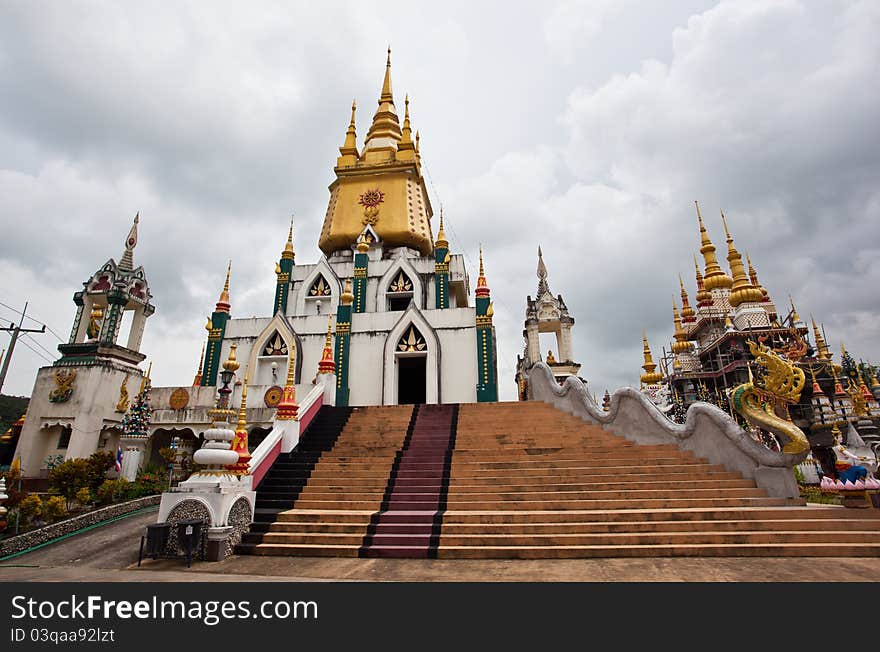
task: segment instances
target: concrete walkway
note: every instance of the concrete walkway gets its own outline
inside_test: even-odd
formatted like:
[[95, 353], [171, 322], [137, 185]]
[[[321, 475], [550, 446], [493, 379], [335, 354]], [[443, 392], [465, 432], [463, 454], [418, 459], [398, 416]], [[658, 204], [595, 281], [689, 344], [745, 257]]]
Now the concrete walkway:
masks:
[[197, 562], [188, 570], [181, 560], [145, 560], [140, 568], [136, 567], [139, 541], [145, 525], [155, 521], [155, 511], [130, 517], [0, 563], [0, 581], [102, 581], [106, 582], [217, 581], [404, 581], [657, 582], [707, 582], [730, 581], [771, 582], [844, 582], [861, 581], [880, 582], [880, 558], [676, 558], [553, 560], [401, 560], [236, 556], [219, 563]]

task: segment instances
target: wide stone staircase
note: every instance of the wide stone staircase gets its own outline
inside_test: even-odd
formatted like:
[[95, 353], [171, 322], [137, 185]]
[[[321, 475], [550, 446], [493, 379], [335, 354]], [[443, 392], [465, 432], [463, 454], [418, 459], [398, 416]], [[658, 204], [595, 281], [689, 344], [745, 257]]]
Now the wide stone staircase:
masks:
[[323, 408], [294, 452], [279, 459], [258, 489], [256, 521], [237, 549], [240, 554], [274, 555], [451, 558], [553, 558], [659, 556], [880, 556], [880, 510], [809, 506], [802, 500], [770, 498], [751, 481], [670, 445], [640, 446], [538, 401], [463, 405]]

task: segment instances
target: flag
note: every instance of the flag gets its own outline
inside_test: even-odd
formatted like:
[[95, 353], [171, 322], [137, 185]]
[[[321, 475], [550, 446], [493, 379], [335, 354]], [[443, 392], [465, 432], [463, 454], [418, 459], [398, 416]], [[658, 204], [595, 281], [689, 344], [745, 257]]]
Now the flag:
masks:
[[115, 463], [115, 469], [117, 472], [121, 472], [122, 465], [123, 453], [122, 449], [120, 444], [117, 449], [117, 453]]

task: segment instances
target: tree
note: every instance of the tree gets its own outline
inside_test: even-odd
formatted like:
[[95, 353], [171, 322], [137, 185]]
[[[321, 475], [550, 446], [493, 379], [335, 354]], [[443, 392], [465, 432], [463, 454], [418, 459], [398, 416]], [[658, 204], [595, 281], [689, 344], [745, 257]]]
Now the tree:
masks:
[[151, 390], [149, 379], [146, 379], [144, 389], [138, 393], [122, 420], [121, 425], [124, 434], [128, 437], [143, 438], [147, 438], [152, 415], [151, 411], [150, 398]]
[[64, 497], [68, 507], [80, 489], [89, 486], [90, 474], [89, 462], [85, 459], [79, 458], [64, 461], [49, 472], [49, 488], [51, 493], [58, 494]]

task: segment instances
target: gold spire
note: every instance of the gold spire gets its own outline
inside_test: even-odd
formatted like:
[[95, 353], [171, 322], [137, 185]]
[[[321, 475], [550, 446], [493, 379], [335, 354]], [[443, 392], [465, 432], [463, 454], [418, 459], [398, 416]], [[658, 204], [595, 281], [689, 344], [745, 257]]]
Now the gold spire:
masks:
[[229, 284], [231, 269], [231, 258], [228, 264], [228, 266], [223, 290], [222, 290], [218, 301], [215, 308], [216, 312], [224, 312], [229, 313], [230, 307]]
[[142, 378], [139, 390], [139, 394], [143, 394], [146, 389], [151, 386], [151, 382], [150, 373], [151, 375], [152, 362], [150, 362], [146, 374]]
[[640, 376], [641, 384], [655, 384], [662, 381], [662, 374], [654, 372], [657, 366], [653, 361], [651, 352], [648, 343], [646, 335], [646, 331], [643, 330], [643, 349], [644, 363], [641, 368], [646, 372]]
[[294, 260], [295, 256], [292, 239], [293, 220], [293, 216], [291, 216], [288, 238], [282, 255], [282, 259], [287, 259]]
[[691, 344], [687, 339], [687, 334], [683, 329], [675, 299], [673, 297], [673, 317], [675, 330], [674, 331], [674, 336], [675, 342], [672, 343], [671, 347], [674, 353], [678, 354], [688, 352], [691, 350]]
[[435, 243], [435, 248], [439, 249], [443, 248], [448, 250], [449, 244], [445, 236], [443, 217], [443, 207], [441, 203], [440, 210], [440, 216], [439, 229], [437, 235]]
[[352, 290], [352, 284], [350, 278], [346, 278], [344, 288], [340, 298], [342, 305], [349, 305], [353, 302], [354, 296]]
[[297, 420], [298, 406], [296, 402], [295, 377], [295, 347], [290, 347], [289, 352], [289, 357], [288, 370], [285, 388], [283, 389], [282, 398], [277, 406], [276, 413], [276, 419], [285, 420]]
[[706, 229], [703, 223], [699, 208], [699, 204], [695, 200], [695, 204], [697, 215], [701, 238], [701, 244], [700, 251], [704, 258], [705, 264], [705, 275], [704, 284], [707, 291], [719, 288], [728, 289], [733, 285], [732, 279], [726, 274], [722, 270], [717, 260], [715, 252], [715, 247], [710, 240]]
[[193, 381], [193, 386], [197, 386], [201, 384], [202, 378], [203, 368], [203, 364], [205, 352], [205, 346], [203, 342], [197, 371]]
[[694, 311], [690, 306], [688, 300], [688, 296], [683, 284], [683, 281], [680, 274], [679, 276], [681, 297], [682, 301], [682, 307], [681, 316], [684, 322], [687, 323], [694, 321]]
[[416, 130], [415, 139], [415, 151], [416, 161], [420, 166], [420, 134], [418, 130]]
[[331, 336], [333, 317], [332, 312], [328, 319], [328, 325], [324, 347], [322, 353], [322, 357], [318, 365], [318, 374], [326, 374], [335, 373], [335, 362], [333, 356], [333, 352]]
[[769, 301], [769, 294], [766, 288], [761, 285], [758, 280], [756, 271], [752, 264], [748, 252], [746, 252], [746, 256], [750, 281], [752, 285], [762, 293], [762, 301]]
[[483, 260], [482, 246], [480, 243], [479, 254], [479, 273], [477, 283], [477, 287], [475, 291], [475, 296], [480, 297], [488, 297], [490, 291], [485, 276]]
[[246, 368], [243, 381], [242, 388], [241, 400], [237, 423], [236, 434], [246, 433], [246, 408], [247, 396], [248, 374], [248, 369]]
[[803, 322], [797, 311], [794, 303], [793, 302], [793, 298], [789, 295], [790, 302], [792, 310], [791, 319], [792, 323]]
[[341, 155], [337, 160], [337, 167], [356, 165], [359, 154], [357, 147], [355, 118], [356, 110], [356, 101], [353, 100], [351, 108], [351, 116], [344, 143], [339, 149]]
[[133, 224], [127, 237], [125, 243], [125, 250], [118, 266], [121, 271], [131, 271], [133, 268], [133, 251], [137, 243], [137, 226], [139, 222], [139, 210], [134, 219]]
[[734, 245], [732, 237], [727, 226], [725, 217], [722, 209], [721, 216], [724, 227], [728, 249], [727, 259], [729, 263], [733, 277], [733, 284], [729, 299], [730, 305], [734, 308], [743, 303], [753, 303], [760, 302], [763, 298], [762, 294], [750, 281], [745, 271], [741, 257]]
[[368, 150], [396, 150], [402, 135], [398, 117], [394, 103], [391, 82], [391, 64], [389, 47], [382, 89], [378, 103], [378, 107], [367, 135], [363, 155]]
[[236, 355], [236, 350], [237, 346], [235, 342], [233, 342], [230, 347], [229, 355], [227, 359], [222, 365], [223, 369], [234, 373], [236, 371], [240, 368], [240, 364], [237, 362]]
[[816, 345], [817, 359], [821, 361], [831, 361], [832, 356], [824, 339], [814, 319], [811, 314], [811, 321]]
[[712, 301], [711, 294], [705, 289], [703, 276], [700, 270], [695, 253], [693, 257], [695, 268], [695, 273], [697, 289], [696, 298], [698, 307], [707, 306], [711, 305]]
[[408, 94], [405, 98], [405, 114], [402, 132], [402, 136], [397, 148], [396, 160], [403, 161], [414, 161], [416, 157], [414, 143], [412, 139], [412, 132], [410, 122]]

